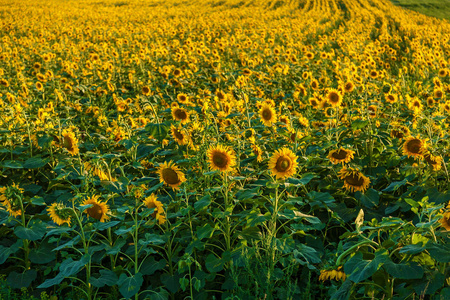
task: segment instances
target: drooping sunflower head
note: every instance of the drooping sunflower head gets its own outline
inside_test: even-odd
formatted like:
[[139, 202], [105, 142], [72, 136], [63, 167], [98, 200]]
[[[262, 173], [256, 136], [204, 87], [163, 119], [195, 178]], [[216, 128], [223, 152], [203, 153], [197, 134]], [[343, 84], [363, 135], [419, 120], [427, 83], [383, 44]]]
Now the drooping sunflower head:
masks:
[[285, 179], [292, 176], [296, 173], [298, 164], [297, 161], [298, 157], [288, 148], [281, 148], [283, 149], [276, 150], [272, 156], [269, 161], [269, 168], [272, 174], [276, 176], [277, 179]]
[[261, 117], [261, 121], [264, 125], [269, 126], [273, 126], [271, 125], [277, 122], [277, 117], [276, 112], [273, 106], [267, 103], [263, 103], [259, 111], [260, 117]]
[[450, 210], [448, 209], [449, 207], [447, 206], [447, 210], [443, 212], [443, 217], [439, 221], [441, 225], [446, 231], [450, 231]]
[[182, 183], [186, 181], [185, 175], [173, 161], [169, 161], [171, 162], [165, 162], [160, 165], [157, 169], [157, 173], [158, 173], [160, 178], [160, 182], [161, 182], [173, 188], [174, 189], [179, 189], [179, 187]]
[[362, 174], [361, 172], [353, 168], [349, 167], [350, 168], [344, 167], [339, 171], [339, 175], [340, 179], [344, 180], [344, 188], [351, 191], [352, 192], [360, 191], [364, 193], [367, 189], [370, 183], [370, 179]]
[[425, 151], [427, 152], [423, 155], [426, 162], [432, 167], [434, 171], [438, 171], [441, 169], [442, 165], [442, 159], [440, 156], [436, 156], [432, 154], [428, 151]]
[[23, 194], [24, 190], [14, 183], [13, 185], [5, 187], [0, 188], [0, 200], [2, 205], [5, 206], [10, 215], [14, 217], [21, 216], [22, 214], [22, 208]]
[[109, 218], [108, 214], [109, 212], [109, 207], [106, 202], [102, 202], [98, 200], [100, 196], [99, 195], [95, 195], [91, 197], [90, 197], [83, 201], [82, 206], [92, 204], [92, 206], [84, 210], [85, 213], [89, 216], [101, 222], [106, 222]]
[[181, 127], [177, 127], [172, 124], [171, 126], [171, 130], [172, 136], [176, 142], [180, 145], [184, 145], [188, 143], [188, 138], [187, 136], [183, 131]]
[[340, 92], [338, 90], [334, 89], [330, 89], [326, 95], [327, 103], [334, 107], [339, 107], [342, 102], [342, 96]]
[[48, 209], [48, 213], [51, 218], [53, 222], [60, 226], [66, 223], [67, 223], [69, 227], [71, 222], [72, 209], [68, 208], [61, 203], [53, 203]]
[[189, 122], [189, 113], [184, 108], [180, 107], [176, 107], [172, 108], [172, 115], [173, 119], [177, 121], [181, 121], [181, 123], [185, 123]]
[[232, 171], [236, 163], [236, 157], [233, 150], [231, 150], [228, 146], [218, 145], [216, 146], [212, 146], [207, 150], [207, 154], [209, 165], [212, 170], [218, 170], [222, 172], [227, 172]]
[[411, 136], [407, 138], [406, 139], [402, 146], [403, 154], [408, 156], [409, 157], [413, 157], [417, 159], [422, 159], [425, 152], [427, 148], [426, 144], [426, 140], [421, 140], [421, 139]]
[[70, 130], [65, 129], [62, 133], [63, 137], [63, 147], [67, 149], [69, 153], [73, 156], [78, 154], [79, 152], [78, 144], [78, 140], [75, 136], [75, 134], [72, 130], [68, 129]]
[[354, 154], [355, 152], [351, 150], [345, 149], [341, 147], [340, 149], [330, 151], [328, 155], [328, 159], [334, 164], [335, 164], [342, 163], [340, 164], [348, 163], [354, 158]]
[[346, 277], [346, 275], [343, 270], [341, 265], [337, 269], [329, 270], [321, 270], [319, 278], [319, 280], [323, 281], [330, 280], [336, 280], [336, 281], [340, 280], [345, 281]]
[[160, 225], [165, 223], [166, 219], [164, 212], [164, 208], [163, 204], [159, 201], [158, 202], [157, 197], [155, 194], [151, 194], [150, 196], [145, 198], [144, 201], [145, 206], [150, 209], [154, 209], [154, 211], [151, 216], [156, 219], [159, 223]]

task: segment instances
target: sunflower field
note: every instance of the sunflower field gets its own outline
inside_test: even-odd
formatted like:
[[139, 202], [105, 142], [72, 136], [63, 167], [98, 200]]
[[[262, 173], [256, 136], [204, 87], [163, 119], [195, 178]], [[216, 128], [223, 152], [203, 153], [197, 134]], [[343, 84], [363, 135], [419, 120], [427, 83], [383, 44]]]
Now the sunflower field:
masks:
[[450, 299], [450, 22], [403, 9], [386, 0], [207, 0], [193, 1], [171, 0], [0, 0], [0, 299], [172, 299]]

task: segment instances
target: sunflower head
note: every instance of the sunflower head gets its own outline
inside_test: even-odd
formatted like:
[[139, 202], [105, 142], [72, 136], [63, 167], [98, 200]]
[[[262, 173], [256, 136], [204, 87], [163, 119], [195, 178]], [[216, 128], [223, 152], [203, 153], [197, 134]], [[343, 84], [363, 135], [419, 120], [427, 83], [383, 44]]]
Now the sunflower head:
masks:
[[236, 157], [233, 150], [226, 146], [220, 145], [216, 146], [212, 146], [207, 150], [207, 154], [209, 165], [212, 170], [218, 170], [222, 172], [231, 172], [236, 164]]
[[171, 126], [171, 130], [172, 136], [176, 142], [180, 145], [184, 145], [188, 143], [188, 139], [186, 134], [184, 133], [183, 132], [181, 127], [177, 127], [172, 124]]
[[176, 108], [172, 108], [172, 115], [173, 119], [177, 121], [181, 121], [181, 123], [185, 123], [189, 122], [189, 113], [184, 108], [178, 107], [174, 107]]
[[108, 214], [109, 210], [109, 209], [108, 205], [104, 202], [98, 201], [99, 195], [94, 195], [94, 196], [87, 198], [82, 204], [82, 206], [92, 204], [92, 206], [84, 210], [84, 212], [93, 218], [100, 221], [100, 222], [104, 222], [108, 220], [109, 218]]
[[330, 89], [326, 95], [327, 103], [333, 107], [338, 107], [341, 105], [342, 101], [342, 97], [341, 93], [337, 90], [333, 89]]
[[271, 125], [277, 122], [277, 117], [276, 112], [273, 106], [267, 103], [263, 103], [259, 111], [262, 123], [267, 126], [273, 126]]
[[408, 156], [409, 157], [413, 157], [417, 159], [421, 159], [423, 158], [423, 154], [425, 153], [427, 148], [426, 144], [426, 140], [421, 140], [421, 139], [411, 136], [407, 138], [403, 144], [402, 151], [403, 149], [403, 154]]
[[53, 222], [60, 226], [66, 223], [70, 226], [72, 213], [72, 210], [69, 208], [60, 203], [53, 203], [48, 209], [48, 213], [51, 218]]
[[334, 164], [335, 164], [342, 163], [340, 164], [348, 163], [354, 158], [354, 154], [355, 152], [351, 150], [345, 149], [341, 147], [340, 149], [330, 151], [330, 153], [328, 155], [328, 159]]
[[22, 208], [23, 194], [24, 190], [14, 183], [12, 186], [9, 186], [0, 188], [0, 200], [3, 206], [5, 206], [7, 210], [11, 216], [16, 217], [22, 215]]
[[158, 173], [160, 178], [160, 182], [165, 184], [173, 188], [174, 189], [179, 189], [179, 187], [182, 183], [186, 181], [185, 175], [184, 174], [179, 168], [173, 161], [169, 161], [171, 162], [165, 162], [160, 165], [157, 169], [157, 173]]
[[346, 277], [346, 275], [342, 269], [342, 266], [340, 266], [336, 269], [330, 270], [321, 270], [319, 278], [319, 280], [323, 281], [330, 280], [336, 280], [336, 281], [340, 280], [345, 281]]
[[442, 159], [440, 156], [436, 156], [432, 155], [429, 151], [426, 151], [426, 152], [423, 156], [426, 162], [432, 167], [434, 171], [438, 171], [441, 169], [442, 165]]
[[151, 194], [150, 196], [145, 198], [144, 200], [144, 204], [146, 207], [150, 209], [154, 208], [154, 211], [151, 216], [157, 220], [160, 225], [165, 223], [166, 219], [164, 212], [164, 208], [162, 203], [161, 202], [157, 200], [157, 196], [155, 194]]
[[352, 192], [360, 191], [364, 193], [367, 189], [370, 183], [370, 179], [362, 174], [361, 172], [355, 169], [351, 168], [344, 167], [339, 171], [339, 175], [340, 179], [344, 180], [344, 188], [351, 191]]
[[73, 156], [78, 154], [79, 152], [78, 144], [78, 140], [75, 136], [74, 132], [73, 131], [69, 129], [70, 130], [65, 129], [62, 134], [63, 136], [63, 147], [66, 148], [69, 153]]
[[450, 231], [450, 210], [447, 209], [443, 214], [443, 217], [439, 221], [441, 225], [446, 231]]
[[298, 158], [290, 149], [286, 148], [281, 148], [283, 149], [276, 150], [272, 156], [269, 161], [269, 168], [272, 174], [276, 176], [277, 179], [285, 179], [295, 174], [298, 166], [297, 160]]

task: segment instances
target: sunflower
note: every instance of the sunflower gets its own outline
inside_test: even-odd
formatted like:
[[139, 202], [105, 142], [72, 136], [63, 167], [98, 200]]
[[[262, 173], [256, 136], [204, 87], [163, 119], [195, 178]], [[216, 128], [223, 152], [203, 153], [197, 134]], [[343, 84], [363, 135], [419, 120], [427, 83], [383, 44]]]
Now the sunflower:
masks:
[[341, 147], [340, 149], [330, 151], [330, 153], [328, 155], [328, 159], [334, 164], [335, 164], [342, 163], [340, 164], [348, 163], [354, 158], [354, 154], [355, 152], [351, 150], [345, 149]]
[[435, 96], [433, 97], [439, 99], [443, 97], [444, 94], [442, 89], [438, 88], [439, 89], [434, 89], [433, 95]]
[[0, 85], [4, 86], [5, 87], [9, 87], [9, 82], [5, 79], [0, 79]]
[[297, 165], [298, 167], [297, 161], [298, 157], [288, 148], [281, 148], [283, 149], [276, 150], [270, 159], [268, 165], [273, 175], [275, 175], [277, 179], [284, 179], [290, 177], [296, 173]]
[[179, 168], [173, 161], [169, 161], [171, 162], [165, 162], [160, 165], [157, 169], [157, 173], [159, 174], [160, 178], [160, 182], [165, 184], [168, 185], [174, 189], [178, 189], [181, 184], [186, 181], [185, 175], [184, 174]]
[[77, 138], [75, 136], [74, 132], [71, 130], [69, 130], [65, 129], [62, 134], [63, 136], [63, 147], [67, 149], [69, 153], [73, 156], [78, 154], [79, 153], [78, 142]]
[[232, 171], [236, 163], [236, 157], [233, 150], [232, 150], [227, 146], [218, 145], [216, 146], [212, 146], [207, 150], [207, 154], [209, 165], [212, 170], [218, 170], [222, 172], [227, 172]]
[[346, 277], [346, 275], [342, 269], [342, 266], [340, 266], [335, 270], [321, 270], [319, 278], [319, 280], [323, 281], [330, 280], [340, 280], [345, 281]]
[[66, 223], [70, 226], [71, 220], [71, 209], [64, 206], [63, 204], [59, 203], [53, 203], [48, 209], [48, 213], [51, 218], [53, 222], [60, 226]]
[[344, 84], [343, 89], [345, 93], [351, 93], [355, 88], [355, 86], [352, 81], [348, 81]]
[[320, 101], [316, 98], [310, 98], [309, 101], [310, 105], [315, 109], [319, 108], [320, 104]]
[[35, 85], [37, 90], [39, 91], [43, 91], [44, 89], [43, 85], [42, 83], [38, 81]]
[[263, 153], [261, 149], [258, 145], [252, 144], [251, 143], [251, 148], [254, 154], [255, 154], [257, 158], [257, 162], [261, 162], [263, 160], [262, 157], [262, 153]]
[[142, 89], [142, 94], [146, 96], [149, 96], [151, 93], [151, 89], [147, 86], [143, 86]]
[[188, 97], [185, 93], [181, 93], [177, 95], [177, 99], [179, 102], [184, 104], [184, 103], [188, 102]]
[[396, 102], [397, 102], [397, 96], [393, 94], [389, 93], [385, 95], [385, 98], [388, 103], [392, 104]]
[[434, 171], [438, 171], [441, 169], [442, 165], [442, 158], [439, 156], [435, 156], [433, 155], [428, 151], [423, 155], [426, 162], [432, 167]]
[[86, 199], [81, 205], [83, 206], [91, 204], [93, 205], [83, 211], [88, 214], [91, 217], [102, 222], [104, 222], [109, 219], [108, 213], [109, 209], [108, 205], [104, 202], [98, 201], [99, 195], [95, 195], [91, 197]]
[[418, 138], [412, 137], [414, 136], [409, 136], [404, 142], [402, 147], [403, 151], [403, 155], [407, 155], [409, 157], [411, 156], [415, 158], [421, 159], [423, 158], [423, 154], [426, 150], [426, 140], [422, 140]]
[[444, 77], [447, 76], [448, 73], [446, 69], [440, 69], [438, 73], [439, 78], [440, 77]]
[[154, 208], [154, 211], [151, 216], [157, 220], [160, 225], [165, 223], [166, 219], [164, 212], [163, 204], [159, 201], [158, 202], [157, 197], [155, 194], [151, 194], [150, 196], [145, 198], [144, 201], [145, 206], [150, 209]]
[[407, 126], [401, 125], [397, 122], [393, 122], [392, 125], [393, 128], [390, 133], [391, 137], [401, 139], [410, 135], [410, 131]]
[[180, 145], [184, 145], [188, 143], [188, 139], [187, 135], [182, 132], [182, 128], [180, 127], [176, 127], [172, 124], [171, 126], [171, 130], [172, 136], [176, 142]]
[[272, 124], [277, 122], [277, 117], [276, 112], [273, 106], [269, 104], [265, 103], [263, 103], [260, 110], [259, 111], [262, 123], [267, 126], [272, 126]]
[[334, 89], [330, 89], [326, 95], [327, 103], [334, 107], [339, 107], [342, 102], [342, 96], [340, 92], [338, 90]]
[[339, 177], [344, 180], [344, 188], [351, 191], [352, 192], [360, 191], [364, 193], [367, 189], [370, 183], [370, 179], [362, 174], [361, 172], [355, 169], [351, 168], [343, 167], [339, 172]]
[[4, 187], [0, 188], [0, 202], [1, 200], [3, 206], [6, 206], [6, 210], [8, 211], [10, 215], [14, 217], [21, 216], [22, 214], [22, 195], [24, 191], [24, 190], [14, 183], [12, 186]]
[[183, 108], [179, 107], [175, 107], [173, 108], [172, 109], [172, 115], [173, 119], [177, 121], [181, 121], [182, 124], [189, 122], [189, 113]]

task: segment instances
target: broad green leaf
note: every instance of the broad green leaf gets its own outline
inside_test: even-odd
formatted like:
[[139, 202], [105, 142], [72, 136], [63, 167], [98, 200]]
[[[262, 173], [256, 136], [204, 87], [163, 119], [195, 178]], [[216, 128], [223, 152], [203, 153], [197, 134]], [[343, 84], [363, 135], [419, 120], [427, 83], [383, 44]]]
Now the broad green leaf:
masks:
[[222, 259], [212, 254], [209, 254], [206, 259], [206, 267], [209, 272], [214, 273], [222, 271], [223, 269], [224, 264]]
[[421, 243], [417, 244], [413, 244], [407, 245], [403, 247], [399, 250], [399, 253], [403, 253], [411, 255], [414, 255], [420, 253], [425, 250], [426, 247], [421, 245], [423, 245], [422, 241]]
[[352, 288], [352, 283], [351, 281], [347, 279], [333, 295], [330, 300], [348, 300], [350, 296], [351, 286]]
[[3, 162], [3, 167], [6, 168], [19, 169], [23, 168], [22, 162], [10, 160], [6, 161]]
[[40, 157], [32, 157], [24, 162], [23, 167], [23, 168], [30, 169], [40, 168], [46, 165], [50, 160], [49, 158], [45, 158], [43, 159]]
[[36, 279], [37, 275], [37, 271], [33, 269], [29, 269], [31, 270], [27, 270], [23, 273], [18, 273], [14, 271], [13, 271], [8, 275], [7, 279], [9, 286], [13, 288], [14, 289], [26, 288]]
[[450, 245], [447, 244], [441, 245], [433, 243], [427, 243], [426, 248], [430, 254], [430, 256], [439, 262], [446, 263], [450, 262]]
[[419, 279], [423, 277], [424, 273], [424, 271], [422, 267], [417, 264], [413, 263], [409, 264], [405, 263], [396, 264], [389, 259], [384, 263], [383, 267], [389, 274], [395, 278], [402, 279]]
[[387, 250], [383, 249], [375, 251], [375, 258], [372, 260], [364, 260], [360, 251], [353, 257], [344, 265], [344, 269], [346, 274], [350, 274], [348, 278], [349, 279], [354, 282], [357, 283], [361, 282], [367, 279], [375, 273], [388, 259]]
[[210, 238], [212, 235], [214, 231], [214, 229], [215, 228], [211, 227], [208, 223], [201, 227], [198, 227], [196, 231], [197, 233], [197, 237], [201, 240], [204, 238]]
[[117, 276], [113, 271], [107, 269], [103, 269], [99, 271], [100, 273], [100, 277], [98, 278], [93, 277], [95, 276], [90, 277], [90, 278], [89, 282], [95, 287], [101, 288], [102, 287], [106, 285], [111, 286], [115, 285], [118, 281], [118, 277]]
[[52, 261], [56, 259], [56, 252], [52, 251], [54, 247], [46, 241], [47, 239], [42, 242], [35, 248], [31, 249], [31, 250], [29, 254], [29, 258], [32, 263], [39, 264], [47, 264]]
[[43, 238], [46, 233], [46, 226], [44, 223], [40, 222], [35, 222], [29, 227], [17, 226], [14, 230], [14, 234], [18, 237], [22, 239], [30, 240], [31, 241], [35, 241]]
[[244, 200], [251, 199], [261, 194], [260, 189], [260, 187], [256, 187], [252, 189], [245, 189], [241, 190], [236, 193], [236, 199], [240, 200]]
[[45, 280], [44, 283], [43, 283], [36, 288], [41, 288], [43, 289], [56, 285], [60, 284], [64, 279], [65, 278], [60, 272], [56, 277], [49, 279]]
[[60, 274], [65, 277], [68, 277], [77, 274], [90, 260], [90, 256], [88, 255], [83, 255], [80, 260], [76, 261], [73, 261], [71, 257], [62, 262], [59, 269], [60, 269]]
[[142, 275], [153, 275], [156, 271], [161, 270], [166, 266], [166, 260], [162, 259], [158, 261], [157, 262], [153, 256], [148, 256], [142, 263], [141, 267], [139, 271]]
[[16, 243], [8, 247], [3, 247], [5, 246], [0, 245], [0, 265], [4, 263], [8, 258], [10, 255], [16, 253], [20, 248], [23, 244], [23, 241], [21, 240], [17, 240]]
[[406, 178], [401, 181], [397, 181], [393, 182], [386, 188], [381, 191], [385, 192], [390, 192], [395, 191], [399, 188], [405, 185], [408, 181]]
[[379, 203], [379, 192], [371, 188], [369, 188], [364, 194], [360, 192], [359, 191], [355, 193], [355, 198], [359, 200], [361, 204], [368, 208], [372, 208], [378, 205]]
[[118, 281], [117, 282], [118, 287], [119, 285], [119, 290], [123, 297], [128, 298], [126, 299], [130, 298], [139, 292], [141, 286], [143, 282], [143, 277], [141, 273], [136, 273], [136, 274], [129, 277], [124, 273], [123, 272], [120, 276]]
[[210, 195], [206, 195], [199, 200], [194, 203], [194, 207], [197, 212], [201, 211], [204, 207], [205, 208], [211, 204], [211, 197]]

